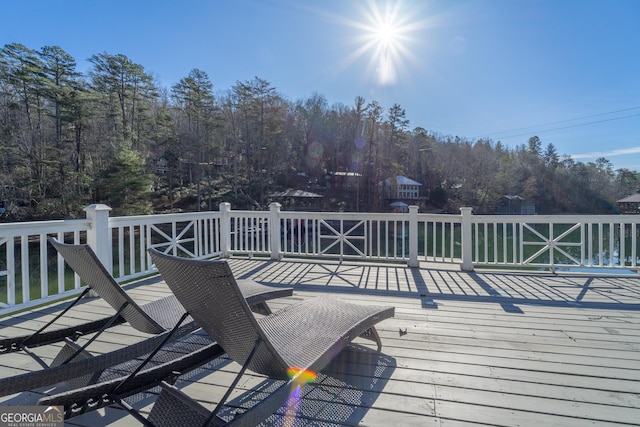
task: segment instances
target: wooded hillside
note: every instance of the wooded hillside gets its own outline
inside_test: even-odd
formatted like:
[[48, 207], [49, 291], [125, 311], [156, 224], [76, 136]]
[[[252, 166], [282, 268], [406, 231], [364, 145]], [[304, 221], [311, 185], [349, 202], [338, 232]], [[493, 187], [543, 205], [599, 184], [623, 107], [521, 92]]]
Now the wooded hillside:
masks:
[[[635, 170], [614, 170], [607, 158], [584, 164], [558, 153], [555, 147], [533, 135], [516, 148], [508, 148], [498, 141], [472, 140], [440, 134], [424, 123], [412, 128], [401, 105], [382, 106], [374, 99], [355, 98], [353, 105], [331, 104], [318, 92], [305, 99], [292, 101], [259, 76], [216, 91], [207, 71], [194, 69], [168, 89], [160, 86], [145, 67], [120, 54], [98, 53], [89, 58], [92, 67], [86, 75], [77, 72], [75, 59], [59, 47], [47, 46], [37, 50], [18, 44], [6, 44], [0, 51], [0, 198], [7, 211], [4, 221], [82, 217], [82, 207], [98, 202], [113, 206], [115, 215], [217, 208], [219, 201], [229, 201], [235, 209], [266, 207], [269, 194], [289, 188], [306, 189], [325, 195], [325, 209], [387, 211], [378, 183], [388, 177], [403, 175], [421, 183], [422, 209], [455, 212], [462, 206], [472, 206], [475, 213], [494, 213], [503, 195], [518, 195], [536, 206], [537, 213], [616, 213], [615, 200], [637, 191], [640, 177]], [[326, 174], [340, 170], [361, 174], [356, 187], [326, 189]]]

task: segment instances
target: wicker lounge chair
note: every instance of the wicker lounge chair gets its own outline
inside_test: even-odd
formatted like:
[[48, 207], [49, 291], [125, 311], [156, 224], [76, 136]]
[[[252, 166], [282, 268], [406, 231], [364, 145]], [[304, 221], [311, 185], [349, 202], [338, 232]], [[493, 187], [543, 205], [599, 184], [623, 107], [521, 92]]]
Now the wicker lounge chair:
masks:
[[[42, 365], [46, 367], [43, 361], [30, 351], [30, 348], [64, 340], [68, 342], [75, 341], [82, 335], [95, 332], [94, 339], [108, 328], [122, 322], [127, 321], [139, 331], [151, 334], [160, 334], [172, 328], [180, 318], [184, 310], [174, 297], [169, 297], [140, 306], [127, 295], [99, 260], [91, 248], [84, 244], [74, 245], [58, 242], [54, 237], [48, 240], [58, 252], [87, 285], [85, 289], [78, 298], [55, 318], [30, 336], [8, 338], [0, 341], [0, 348], [5, 352], [24, 351], [30, 354]], [[92, 289], [116, 310], [116, 314], [110, 317], [86, 324], [77, 325], [49, 332], [43, 332], [63, 315], [85, 295]], [[89, 340], [83, 347], [88, 346], [93, 340]], [[74, 355], [72, 351], [68, 356]], [[79, 355], [82, 350], [77, 350]]]
[[[49, 385], [68, 380], [73, 388], [82, 387], [98, 381], [104, 369], [146, 355], [150, 361], [166, 342], [174, 341], [199, 327], [187, 314], [182, 306], [173, 295], [144, 305], [138, 305], [120, 286], [106, 269], [88, 245], [74, 245], [61, 243], [51, 237], [50, 242], [85, 283], [113, 307], [116, 313], [112, 318], [114, 322], [121, 316], [133, 327], [142, 332], [155, 335], [136, 344], [98, 356], [91, 355], [86, 349], [112, 323], [108, 322], [81, 346], [69, 338], [65, 338], [65, 344], [50, 366], [31, 353], [45, 369], [0, 379], [0, 396], [7, 395]], [[292, 295], [292, 288], [278, 288], [268, 287], [249, 280], [241, 282], [242, 295], [255, 312], [269, 314], [270, 310], [265, 301], [271, 299]], [[142, 369], [148, 361], [144, 361], [138, 368]]]
[[[394, 307], [368, 306], [348, 303], [330, 296], [313, 298], [291, 305], [259, 320], [252, 314], [244, 299], [227, 263], [223, 261], [205, 261], [181, 259], [150, 249], [152, 259], [168, 286], [199, 325], [219, 343], [231, 359], [243, 366], [214, 411], [209, 412], [174, 387], [164, 383], [162, 391], [148, 419], [154, 425], [175, 425], [180, 422], [190, 426], [221, 422], [218, 413], [246, 369], [274, 378], [294, 382], [305, 376], [304, 372], [317, 372], [324, 368], [346, 345], [359, 336], [374, 340], [381, 350], [381, 342], [374, 325], [379, 322], [394, 315]], [[257, 425], [281, 406], [287, 398], [283, 394], [288, 388], [283, 386], [279, 392], [273, 393], [259, 404], [227, 421], [241, 425]]]
[[145, 424], [146, 422], [132, 407], [126, 398], [133, 395], [149, 390], [157, 386], [164, 380], [173, 382], [178, 374], [182, 375], [198, 369], [211, 362], [218, 366], [227, 363], [226, 359], [219, 357], [224, 354], [224, 350], [208, 336], [202, 333], [195, 332], [165, 345], [148, 363], [142, 364], [133, 360], [106, 369], [95, 383], [80, 387], [62, 391], [39, 398], [38, 404], [46, 406], [62, 406], [67, 419], [114, 404], [125, 409]]

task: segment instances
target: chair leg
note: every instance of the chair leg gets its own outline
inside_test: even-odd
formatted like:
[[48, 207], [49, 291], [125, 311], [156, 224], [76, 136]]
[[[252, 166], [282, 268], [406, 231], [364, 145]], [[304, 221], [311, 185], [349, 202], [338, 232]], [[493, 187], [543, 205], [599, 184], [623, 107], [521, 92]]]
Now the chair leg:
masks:
[[210, 415], [211, 412], [177, 388], [168, 380], [160, 383], [161, 391], [154, 403], [152, 408], [146, 421], [157, 427], [187, 427], [200, 426], [204, 424]]
[[137, 420], [147, 427], [153, 427], [155, 425], [145, 418], [134, 408], [128, 403], [117, 396], [113, 397], [110, 397], [114, 402], [116, 404], [124, 409]]
[[[36, 337], [63, 315], [79, 301], [90, 289], [88, 286], [77, 298], [60, 313], [38, 330], [21, 342], [19, 348], [29, 355], [39, 364], [45, 369], [50, 367], [37, 354], [33, 353], [27, 345], [28, 341]], [[66, 360], [59, 364], [64, 364], [81, 353], [89, 342]], [[110, 325], [115, 320], [113, 317], [106, 325]], [[119, 311], [118, 313], [115, 318], [119, 317]], [[68, 347], [64, 346], [63, 350]]]
[[87, 287], [83, 291], [71, 304], [67, 305], [64, 310], [57, 315], [50, 321], [43, 326], [37, 331], [22, 341], [19, 346], [26, 346], [28, 342], [45, 330], [49, 326], [54, 323], [61, 317], [69, 310], [79, 302], [81, 298], [85, 296], [91, 288]]
[[[215, 408], [211, 413], [191, 398], [166, 381], [161, 382], [162, 390], [151, 411], [146, 423], [165, 425], [175, 425], [177, 422], [170, 423], [169, 418], [182, 415], [188, 417], [188, 423], [183, 418], [179, 422], [191, 426], [195, 424], [199, 424], [204, 420], [203, 426], [215, 426], [226, 424], [223, 420], [217, 417], [220, 411], [246, 370], [248, 365], [258, 350], [261, 340], [257, 339], [251, 352], [247, 360]], [[131, 411], [136, 411], [132, 407]]]
[[382, 345], [380, 337], [376, 329], [372, 326], [367, 330], [360, 335], [361, 338], [363, 338], [376, 342], [378, 352], [380, 352], [382, 348]]
[[[108, 394], [108, 398], [110, 400], [124, 409], [145, 426], [154, 427], [153, 423], [145, 418], [134, 408], [120, 397], [117, 392], [129, 381], [160, 351], [182, 324], [189, 314], [185, 312], [164, 339], [149, 354], [139, 365], [110, 392]], [[176, 375], [178, 374], [172, 374], [172, 377]]]
[[23, 348], [22, 346], [22, 350], [34, 359], [39, 365], [45, 369], [49, 368], [49, 364], [48, 366], [45, 361], [39, 356], [37, 354], [33, 353], [29, 347], [24, 346]]
[[255, 313], [263, 315], [267, 315], [272, 314], [272, 312], [270, 308], [267, 304], [266, 302], [260, 302], [250, 306], [251, 311]]
[[[64, 328], [40, 332], [37, 336], [30, 334], [25, 336], [5, 338], [0, 339], [0, 354], [6, 354], [20, 351], [27, 347], [32, 348], [59, 342], [68, 338], [75, 342], [82, 335], [93, 333], [102, 328], [107, 322], [111, 322], [111, 318], [104, 318], [79, 325], [69, 326]], [[120, 316], [112, 325], [124, 323], [124, 319]], [[28, 339], [27, 345], [22, 344]]]
[[164, 346], [184, 321], [189, 315], [187, 312], [185, 312], [167, 335], [162, 341], [147, 357], [135, 370], [131, 373], [115, 388], [111, 394], [115, 396], [119, 389], [121, 388], [143, 368]]
[[79, 354], [86, 350], [87, 347], [96, 339], [107, 329], [113, 325], [115, 321], [119, 318], [124, 309], [127, 307], [128, 303], [126, 301], [120, 308], [114, 316], [104, 325], [83, 345], [79, 349], [60, 364], [64, 365], [68, 363], [72, 360]]
[[[59, 366], [73, 354], [74, 361], [85, 360], [95, 358], [89, 351], [78, 351], [80, 346], [75, 342], [70, 339], [65, 339], [65, 343], [49, 366], [51, 368]], [[98, 380], [104, 369], [99, 369], [88, 373], [79, 377], [67, 378], [66, 383], [72, 388], [81, 388], [94, 383]]]
[[228, 389], [227, 390], [203, 426], [209, 426], [214, 420], [222, 407], [243, 375], [252, 359], [255, 355], [262, 341], [259, 337], [255, 342], [254, 346], [247, 359], [239, 372]]

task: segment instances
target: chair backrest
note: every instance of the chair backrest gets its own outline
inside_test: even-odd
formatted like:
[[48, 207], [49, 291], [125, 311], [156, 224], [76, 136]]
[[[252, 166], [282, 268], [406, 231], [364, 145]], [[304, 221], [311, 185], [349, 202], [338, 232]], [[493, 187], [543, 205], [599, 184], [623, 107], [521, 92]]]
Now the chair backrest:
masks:
[[248, 367], [254, 371], [273, 376], [286, 377], [287, 365], [266, 338], [249, 307], [239, 287], [227, 262], [220, 260], [201, 260], [182, 258], [164, 254], [152, 248], [148, 250], [156, 267], [171, 290], [178, 300], [197, 323], [222, 346], [225, 351], [233, 360], [242, 365], [246, 362], [258, 338], [263, 341]]
[[110, 305], [117, 311], [126, 303], [128, 304], [121, 314], [128, 323], [139, 331], [152, 334], [159, 334], [166, 330], [152, 318], [124, 291], [107, 270], [91, 248], [85, 244], [68, 244], [60, 242], [53, 238], [48, 240], [56, 250], [62, 255], [66, 262], [78, 275], [85, 284], [91, 288]]

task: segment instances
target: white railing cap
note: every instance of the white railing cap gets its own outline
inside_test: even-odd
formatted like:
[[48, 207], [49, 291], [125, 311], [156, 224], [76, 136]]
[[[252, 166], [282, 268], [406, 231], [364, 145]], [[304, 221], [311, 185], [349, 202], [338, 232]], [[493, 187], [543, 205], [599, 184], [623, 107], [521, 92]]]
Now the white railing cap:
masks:
[[105, 204], [91, 204], [82, 210], [86, 212], [91, 211], [110, 211], [113, 209], [112, 208]]

